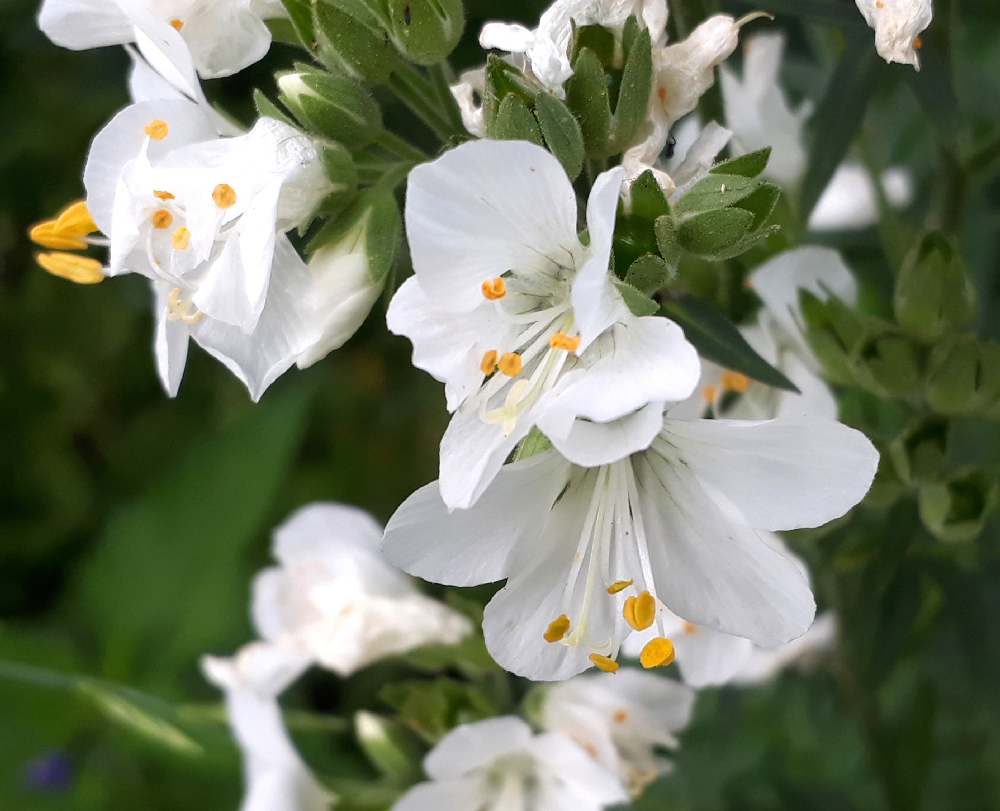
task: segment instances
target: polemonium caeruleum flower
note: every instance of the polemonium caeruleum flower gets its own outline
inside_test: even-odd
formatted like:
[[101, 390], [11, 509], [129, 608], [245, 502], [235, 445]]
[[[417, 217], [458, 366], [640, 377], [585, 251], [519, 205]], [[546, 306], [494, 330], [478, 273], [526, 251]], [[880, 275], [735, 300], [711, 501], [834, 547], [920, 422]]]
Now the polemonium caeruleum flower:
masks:
[[587, 430], [604, 435], [600, 447], [614, 459], [647, 446], [657, 432], [663, 402], [685, 398], [694, 389], [699, 373], [697, 355], [678, 326], [661, 317], [632, 315], [612, 283], [608, 270], [622, 170], [610, 170], [596, 179], [587, 207], [588, 242], [579, 237], [576, 194], [560, 162], [543, 148], [525, 142], [480, 140], [462, 145], [433, 162], [419, 166], [410, 175], [406, 205], [406, 223], [415, 273], [397, 292], [388, 309], [389, 329], [412, 340], [414, 364], [444, 382], [448, 408], [455, 413], [441, 443], [440, 484], [442, 498], [450, 508], [466, 508], [476, 501], [519, 441], [536, 425], [560, 448], [580, 419], [588, 419]]
[[911, 65], [919, 71], [919, 58], [916, 51], [921, 47], [920, 35], [931, 23], [933, 16], [932, 0], [855, 0], [856, 4], [870, 27], [874, 29], [876, 49], [886, 62], [896, 62]]
[[627, 801], [628, 797], [615, 772], [607, 770], [568, 737], [557, 733], [533, 734], [527, 723], [515, 717], [499, 717], [457, 727], [442, 739], [425, 758], [424, 769], [431, 781], [416, 784], [392, 806], [391, 811], [562, 811], [595, 811]]

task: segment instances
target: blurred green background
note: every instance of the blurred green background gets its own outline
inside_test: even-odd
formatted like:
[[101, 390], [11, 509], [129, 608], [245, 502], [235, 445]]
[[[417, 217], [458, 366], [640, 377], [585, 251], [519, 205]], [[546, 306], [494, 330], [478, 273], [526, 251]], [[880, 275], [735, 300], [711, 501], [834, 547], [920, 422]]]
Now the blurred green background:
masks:
[[[249, 578], [269, 561], [269, 530], [295, 508], [317, 498], [359, 504], [385, 520], [410, 491], [436, 477], [437, 443], [447, 418], [439, 385], [409, 365], [409, 343], [386, 334], [380, 310], [348, 345], [305, 373], [289, 372], [254, 407], [239, 383], [200, 350], [193, 350], [178, 399], [165, 398], [154, 373], [148, 288], [137, 276], [81, 287], [47, 275], [34, 264], [26, 229], [82, 196], [81, 171], [89, 140], [126, 100], [127, 57], [119, 47], [76, 53], [55, 48], [35, 29], [35, 0], [0, 2], [0, 479], [0, 661], [0, 749], [0, 809], [44, 809], [236, 809], [240, 795], [239, 758], [211, 704], [219, 698], [196, 669], [201, 653], [228, 654], [253, 636], [247, 615]], [[1000, 573], [997, 528], [992, 522], [977, 542], [947, 546], [921, 533], [912, 497], [885, 511], [869, 509], [829, 534], [796, 538], [795, 547], [813, 565], [820, 602], [840, 607], [847, 641], [832, 666], [806, 675], [791, 671], [763, 689], [703, 691], [692, 728], [683, 735], [675, 773], [652, 786], [641, 809], [820, 811], [1000, 808]], [[945, 130], [953, 128], [955, 153], [970, 154], [1000, 136], [1000, 18], [995, 0], [938, 5], [937, 33], [954, 43], [955, 108], [931, 92], [928, 117], [900, 66], [884, 71], [856, 148], [875, 169], [902, 163], [914, 169], [919, 199], [908, 216], [915, 223], [952, 189]], [[978, 329], [984, 335], [1000, 336], [1000, 182], [994, 160], [960, 188], [965, 203], [958, 231], [981, 297]], [[790, 37], [785, 75], [793, 98], [820, 101], [846, 34], [788, 14], [776, 22]], [[347, 680], [313, 672], [286, 697], [285, 705], [343, 715], [358, 707], [389, 712], [377, 689], [410, 670], [387, 662]], [[861, 279], [870, 309], [885, 309], [892, 278], [881, 233], [871, 230], [827, 240], [842, 249]], [[296, 736], [308, 760], [322, 772], [361, 779], [375, 776], [346, 732], [302, 727]], [[299, 52], [277, 45], [267, 60], [234, 78], [209, 83], [209, 96], [247, 119], [254, 85], [273, 95], [272, 71], [290, 65]], [[482, 59], [474, 39], [484, 19], [536, 21], [544, 2], [469, 1], [466, 36], [455, 57], [459, 68]], [[130, 711], [103, 682], [60, 681], [51, 672], [84, 675], [133, 687], [170, 703], [160, 708], [191, 736], [173, 739]], [[958, 457], [996, 466], [998, 434], [992, 424], [961, 425]], [[891, 410], [861, 396], [847, 399], [850, 413], [893, 430]], [[850, 0], [788, 0], [786, 7], [834, 9], [834, 22], [856, 13]], [[51, 686], [26, 684], [12, 662], [46, 669]], [[740, 13], [753, 5], [735, 0], [724, 7]]]

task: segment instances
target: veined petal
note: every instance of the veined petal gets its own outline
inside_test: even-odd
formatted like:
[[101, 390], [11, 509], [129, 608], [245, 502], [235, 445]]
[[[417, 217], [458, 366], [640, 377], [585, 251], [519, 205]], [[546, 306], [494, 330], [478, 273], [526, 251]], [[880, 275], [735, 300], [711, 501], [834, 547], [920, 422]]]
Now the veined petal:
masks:
[[859, 502], [868, 491], [878, 466], [879, 453], [862, 433], [832, 420], [802, 418], [777, 420], [756, 423], [728, 420], [665, 421], [662, 440], [673, 448], [671, 452], [698, 481], [725, 494], [752, 527], [774, 531], [819, 526], [842, 515]]
[[505, 754], [525, 748], [532, 737], [531, 729], [523, 720], [510, 716], [503, 716], [456, 727], [437, 743], [424, 760], [424, 768], [428, 776], [435, 780], [448, 780], [462, 777], [469, 771], [488, 764]]
[[[719, 491], [707, 488], [699, 473], [660, 455], [653, 447], [650, 451], [633, 457], [639, 499], [647, 536], [650, 562], [659, 599], [673, 611], [692, 622], [746, 638], [763, 646], [778, 646], [802, 634], [811, 625], [816, 606], [808, 582], [793, 559], [770, 547], [747, 523], [735, 505]], [[743, 475], [751, 478], [754, 474], [733, 461], [729, 462]]]
[[199, 74], [204, 78], [217, 78], [234, 74], [263, 58], [270, 48], [271, 36], [269, 29], [256, 13], [236, 3], [216, 3], [203, 6], [185, 22], [183, 34]]
[[509, 559], [513, 549], [523, 543], [531, 543], [560, 490], [565, 486], [567, 464], [555, 454], [541, 454], [504, 466], [478, 502], [470, 508], [449, 513], [441, 497], [437, 483], [432, 483], [416, 491], [397, 509], [386, 527], [382, 548], [387, 558], [405, 571], [435, 582], [465, 586], [499, 581], [509, 574]]
[[574, 418], [567, 434], [562, 426], [551, 424], [544, 413], [538, 421], [538, 426], [561, 454], [574, 463], [586, 467], [594, 467], [623, 459], [632, 453], [647, 448], [662, 429], [663, 419], [663, 403], [652, 403], [622, 418], [608, 422], [597, 422]]
[[110, 0], [44, 0], [38, 15], [38, 26], [52, 42], [62, 47], [78, 50], [130, 42], [134, 38], [132, 25], [117, 3]]
[[415, 272], [424, 292], [443, 308], [466, 313], [483, 302], [481, 284], [514, 268], [551, 274], [562, 268], [573, 269], [583, 249], [576, 235], [576, 197], [568, 178], [558, 159], [542, 148], [526, 142], [481, 140], [465, 143], [434, 161], [417, 167], [410, 173], [405, 212], [407, 230]]
[[[603, 767], [589, 756], [587, 752], [568, 737], [557, 733], [545, 733], [534, 737], [525, 746], [534, 756], [548, 765], [553, 773], [574, 796], [565, 798], [566, 807], [581, 811], [592, 808], [596, 811], [610, 805], [628, 802], [629, 797], [617, 775]], [[554, 806], [544, 805], [549, 808]]]

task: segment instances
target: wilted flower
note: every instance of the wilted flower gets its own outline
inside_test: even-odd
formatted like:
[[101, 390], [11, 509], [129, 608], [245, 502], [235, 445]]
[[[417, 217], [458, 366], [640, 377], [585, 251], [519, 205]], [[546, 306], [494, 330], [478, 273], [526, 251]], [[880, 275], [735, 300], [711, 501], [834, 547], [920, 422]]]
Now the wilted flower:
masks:
[[911, 65], [919, 71], [919, 58], [916, 52], [921, 46], [920, 34], [930, 25], [933, 17], [932, 0], [854, 0], [869, 26], [875, 30], [875, 39], [876, 49], [886, 62], [896, 62]]

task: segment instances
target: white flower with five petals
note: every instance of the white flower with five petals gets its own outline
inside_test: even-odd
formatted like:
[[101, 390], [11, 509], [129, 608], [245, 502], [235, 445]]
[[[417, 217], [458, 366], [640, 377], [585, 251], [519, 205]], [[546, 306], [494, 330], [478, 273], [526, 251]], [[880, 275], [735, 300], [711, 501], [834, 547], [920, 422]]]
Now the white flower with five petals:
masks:
[[808, 581], [795, 559], [769, 543], [761, 532], [818, 526], [842, 515], [865, 496], [878, 466], [878, 453], [865, 436], [832, 420], [804, 419], [749, 422], [725, 420], [667, 420], [649, 448], [609, 464], [600, 461], [605, 450], [586, 422], [578, 421], [563, 448], [573, 462], [551, 450], [504, 467], [474, 508], [448, 513], [433, 483], [415, 492], [390, 519], [382, 545], [387, 557], [405, 570], [431, 581], [463, 586], [508, 579], [484, 611], [484, 633], [490, 653], [505, 669], [536, 680], [563, 680], [593, 665], [610, 670], [626, 635], [657, 625], [658, 638], [642, 655], [645, 666], [667, 663], [673, 657], [659, 610], [662, 606], [689, 620], [770, 648], [787, 643], [808, 630], [816, 608]]
[[389, 329], [412, 339], [414, 364], [446, 383], [447, 408], [455, 413], [441, 443], [440, 485], [443, 499], [450, 508], [466, 508], [476, 501], [519, 441], [536, 425], [559, 447], [582, 419], [588, 431], [604, 435], [606, 452], [617, 458], [647, 446], [658, 430], [662, 403], [688, 397], [700, 374], [696, 354], [678, 326], [660, 316], [637, 317], [629, 311], [610, 279], [609, 267], [621, 169], [606, 172], [596, 180], [587, 206], [588, 246], [579, 239], [576, 193], [558, 160], [540, 147], [525, 142], [480, 140], [463, 145], [411, 172], [406, 203], [406, 223], [415, 273], [397, 292], [387, 312]]
[[490, 719], [457, 727], [436, 744], [424, 760], [424, 769], [431, 780], [412, 787], [392, 807], [391, 811], [562, 811], [595, 811], [628, 801], [627, 794], [613, 771], [606, 770], [568, 737], [554, 733], [535, 735], [523, 720], [510, 716]]
[[886, 62], [896, 62], [911, 65], [919, 71], [919, 58], [916, 52], [921, 44], [919, 36], [931, 23], [933, 16], [932, 0], [855, 0], [856, 4], [869, 26], [874, 29], [876, 49]]

